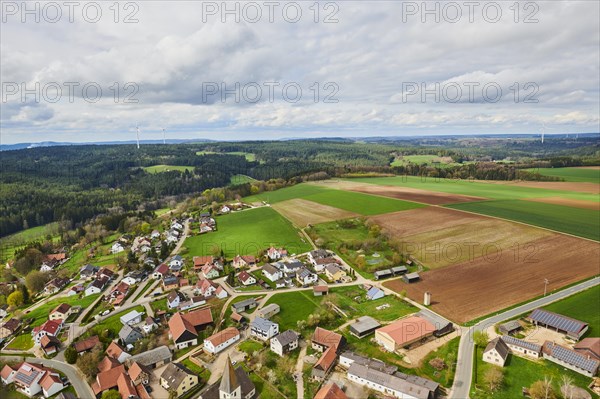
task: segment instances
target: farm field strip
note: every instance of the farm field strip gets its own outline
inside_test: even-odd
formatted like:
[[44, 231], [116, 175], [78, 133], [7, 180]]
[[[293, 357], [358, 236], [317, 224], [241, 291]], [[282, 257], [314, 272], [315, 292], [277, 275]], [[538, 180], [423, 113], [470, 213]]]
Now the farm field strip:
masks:
[[188, 169], [191, 173], [194, 169], [195, 168], [192, 166], [188, 166], [166, 165], [155, 165], [153, 166], [145, 167], [143, 168], [146, 172], [151, 173], [159, 173], [171, 171], [178, 171], [183, 172]]
[[382, 186], [345, 180], [332, 180], [318, 183], [310, 183], [318, 185], [341, 190], [351, 191], [391, 198], [417, 202], [430, 205], [439, 205], [455, 203], [478, 201], [484, 200], [487, 198], [463, 195], [451, 194], [405, 187], [393, 186]]
[[596, 166], [592, 167], [575, 167], [553, 168], [539, 168], [527, 169], [528, 171], [541, 174], [541, 175], [561, 178], [568, 182], [588, 182], [600, 184], [600, 171], [599, 167]]
[[270, 207], [261, 207], [219, 216], [217, 220], [218, 230], [211, 233], [189, 237], [185, 241], [184, 245], [192, 256], [213, 255], [216, 249], [223, 250], [225, 256], [231, 258], [237, 255], [256, 255], [259, 251], [267, 248], [272, 245], [285, 247], [292, 253], [300, 253], [308, 251], [311, 247], [289, 221]]
[[560, 197], [547, 197], [543, 198], [530, 198], [525, 200], [527, 201], [538, 202], [543, 203], [566, 206], [576, 208], [598, 210], [600, 210], [600, 203], [584, 200], [568, 199]]
[[265, 192], [257, 195], [244, 198], [245, 202], [253, 202], [265, 201], [271, 204], [296, 199], [302, 199], [337, 208], [350, 212], [357, 213], [363, 215], [374, 215], [423, 207], [424, 205], [418, 203], [348, 191], [332, 189], [312, 184], [300, 184], [293, 186], [270, 192]]
[[276, 203], [272, 207], [298, 227], [303, 227], [309, 224], [318, 224], [336, 220], [359, 216], [358, 214], [307, 200], [299, 198]]
[[[364, 183], [383, 186], [396, 186], [414, 188], [429, 191], [434, 191], [493, 199], [519, 199], [557, 196], [574, 199], [586, 200], [598, 202], [598, 198], [599, 186], [592, 183], [544, 182], [527, 182], [473, 181], [446, 179], [424, 178], [413, 176], [398, 176], [396, 177], [360, 178], [344, 179], [346, 181]], [[582, 187], [582, 192], [576, 192], [578, 187]]]
[[600, 219], [600, 211], [539, 202], [515, 200], [505, 200], [501, 201], [487, 201], [448, 205], [449, 208], [457, 209], [524, 223], [593, 240], [600, 241], [600, 227], [598, 223]]

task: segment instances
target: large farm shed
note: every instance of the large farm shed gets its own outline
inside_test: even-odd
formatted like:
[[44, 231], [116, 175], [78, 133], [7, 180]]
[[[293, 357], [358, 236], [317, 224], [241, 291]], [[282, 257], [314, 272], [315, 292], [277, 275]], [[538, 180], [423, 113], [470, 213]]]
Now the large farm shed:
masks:
[[528, 318], [531, 322], [537, 326], [542, 326], [547, 328], [556, 330], [558, 332], [566, 334], [569, 337], [578, 340], [583, 336], [588, 329], [588, 324], [581, 321], [542, 309], [535, 309]]

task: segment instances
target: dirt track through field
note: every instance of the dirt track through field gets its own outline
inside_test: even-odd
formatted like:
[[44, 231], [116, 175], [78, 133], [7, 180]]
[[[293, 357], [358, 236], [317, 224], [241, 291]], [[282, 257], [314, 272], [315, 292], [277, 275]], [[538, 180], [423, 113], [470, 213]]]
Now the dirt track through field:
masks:
[[583, 200], [571, 199], [560, 197], [546, 197], [544, 198], [531, 198], [526, 200], [534, 202], [546, 203], [550, 204], [567, 206], [572, 207], [585, 209], [600, 210], [600, 202], [595, 202]]
[[421, 273], [422, 281], [408, 285], [397, 279], [384, 284], [397, 292], [406, 290], [411, 299], [421, 302], [426, 291], [432, 292], [432, 309], [453, 320], [462, 323], [486, 315], [543, 294], [545, 278], [549, 279], [548, 292], [599, 274], [600, 246], [596, 243], [562, 235], [554, 235], [531, 242], [524, 246], [499, 251], [491, 249], [485, 256], [451, 266]]
[[327, 187], [331, 188], [382, 196], [391, 198], [417, 202], [432, 205], [439, 205], [478, 201], [485, 200], [486, 198], [431, 191], [399, 186], [381, 186], [372, 184], [346, 181], [327, 182]]
[[358, 214], [337, 208], [302, 199], [293, 199], [291, 200], [283, 201], [272, 205], [273, 208], [297, 226], [302, 228], [309, 224], [317, 224], [347, 218], [360, 216]]

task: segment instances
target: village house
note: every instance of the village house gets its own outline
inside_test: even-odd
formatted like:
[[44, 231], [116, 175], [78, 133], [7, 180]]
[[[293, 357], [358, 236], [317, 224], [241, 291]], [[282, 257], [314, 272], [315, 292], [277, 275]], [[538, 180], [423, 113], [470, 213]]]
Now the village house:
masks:
[[158, 326], [152, 317], [148, 316], [145, 320], [143, 325], [141, 327], [145, 334], [147, 334], [159, 327]]
[[183, 349], [189, 346], [194, 346], [198, 344], [198, 333], [213, 323], [212, 314], [210, 308], [196, 310], [185, 314], [179, 313], [174, 314], [168, 322], [170, 338], [172, 338], [177, 349]]
[[240, 334], [238, 330], [234, 327], [229, 327], [209, 337], [204, 340], [204, 350], [209, 353], [216, 354], [220, 352], [236, 342], [240, 340]]
[[238, 255], [233, 259], [232, 264], [232, 266], [237, 269], [245, 267], [251, 267], [256, 265], [256, 260], [255, 256], [249, 255], [242, 256]]
[[63, 320], [48, 320], [43, 324], [39, 326], [33, 328], [32, 332], [32, 336], [35, 344], [40, 344], [41, 338], [47, 335], [55, 336], [59, 335], [62, 329], [63, 325]]
[[301, 270], [302, 269], [306, 269], [305, 265], [301, 262], [296, 260], [289, 260], [291, 261], [282, 262], [278, 262], [273, 265], [277, 267], [281, 270], [287, 275], [291, 275], [295, 274]]
[[344, 351], [340, 356], [339, 361], [339, 365], [345, 369], [349, 369], [352, 364], [357, 363], [361, 365], [365, 366], [371, 369], [379, 371], [389, 375], [391, 375], [398, 371], [398, 366], [389, 365], [378, 359], [375, 359], [362, 356], [350, 351]]
[[169, 363], [161, 375], [160, 380], [160, 385], [168, 391], [172, 391], [176, 392], [177, 396], [181, 396], [195, 387], [199, 382], [199, 376], [180, 363]]
[[265, 306], [257, 311], [257, 315], [262, 318], [269, 319], [280, 312], [280, 307], [279, 305], [275, 303], [271, 303], [271, 304]]
[[318, 259], [313, 263], [313, 267], [316, 272], [319, 273], [323, 272], [328, 265], [339, 265], [340, 263], [338, 260], [332, 257], [325, 257], [327, 258], [322, 258]]
[[179, 230], [183, 230], [184, 226], [178, 221], [177, 220], [173, 220], [171, 224], [171, 228], [174, 229]]
[[257, 317], [250, 323], [250, 332], [251, 336], [257, 337], [259, 339], [265, 341], [270, 339], [278, 334], [279, 334], [279, 325], [269, 320], [265, 319], [261, 317]]
[[331, 348], [326, 349], [318, 360], [314, 365], [311, 371], [311, 377], [315, 380], [319, 381], [323, 381], [329, 373], [333, 368], [336, 362], [338, 355], [335, 348], [331, 346]]
[[110, 389], [117, 388], [118, 384], [118, 379], [122, 374], [126, 374], [126, 370], [124, 365], [120, 365], [98, 373], [96, 376], [96, 380], [92, 383], [91, 387], [95, 395], [98, 396], [103, 392]]
[[111, 248], [111, 253], [114, 254], [116, 254], [125, 251], [125, 249], [123, 245], [119, 242], [117, 242], [113, 244]]
[[108, 357], [117, 361], [121, 364], [125, 362], [125, 360], [131, 357], [131, 355], [125, 351], [125, 349], [115, 342], [111, 342], [109, 346], [107, 348], [105, 352], [107, 356]]
[[212, 256], [194, 256], [193, 259], [194, 271], [199, 272], [204, 266], [208, 265], [212, 265], [216, 259]]
[[67, 320], [68, 318], [72, 313], [72, 306], [68, 304], [64, 303], [61, 303], [49, 313], [49, 320]]
[[17, 391], [31, 397], [41, 394], [47, 398], [55, 395], [62, 390], [65, 386], [62, 381], [59, 374], [53, 370], [38, 364], [23, 362], [18, 368], [12, 369], [9, 365], [4, 366], [1, 373], [2, 377], [2, 382], [6, 385], [14, 383]]
[[267, 264], [262, 267], [262, 275], [266, 277], [269, 280], [273, 282], [283, 278], [283, 274], [281, 270], [270, 264]]
[[105, 267], [103, 267], [98, 271], [97, 276], [97, 278], [102, 279], [106, 279], [107, 281], [111, 280], [115, 277], [115, 273], [110, 269]]
[[167, 292], [165, 291], [175, 290], [179, 288], [179, 278], [176, 276], [169, 274], [163, 277], [162, 281], [162, 285], [163, 291]]
[[207, 264], [201, 267], [201, 274], [207, 279], [211, 279], [218, 278], [220, 274], [219, 269], [213, 264]]
[[152, 278], [155, 279], [161, 279], [166, 275], [169, 273], [169, 268], [167, 264], [163, 263], [159, 264], [154, 270], [152, 274]]
[[309, 270], [305, 268], [302, 268], [297, 271], [296, 275], [296, 279], [299, 284], [303, 286], [306, 286], [311, 285], [317, 282], [318, 280], [318, 276]]
[[400, 319], [379, 329], [375, 330], [375, 341], [387, 351], [394, 352], [400, 349], [412, 346], [414, 344], [418, 344], [432, 336], [436, 330], [435, 326], [429, 321], [424, 318], [417, 316], [411, 316], [406, 318]]
[[82, 267], [81, 268], [79, 272], [81, 280], [82, 279], [89, 279], [95, 276], [99, 270], [99, 267], [91, 265], [92, 264], [87, 264]]
[[118, 296], [126, 296], [129, 291], [130, 285], [123, 281], [121, 281], [112, 289], [110, 293], [110, 297], [113, 299], [117, 297]]
[[85, 287], [83, 284], [79, 283], [71, 287], [68, 291], [66, 295], [69, 296], [79, 295], [81, 293], [85, 291]]
[[40, 347], [46, 355], [51, 355], [57, 352], [59, 349], [61, 345], [61, 341], [57, 338], [54, 336], [48, 335], [46, 335], [41, 338], [40, 343]]
[[44, 292], [49, 295], [54, 294], [58, 292], [68, 285], [68, 283], [71, 281], [67, 278], [58, 278], [58, 277], [51, 280], [47, 283], [45, 285]]
[[3, 324], [0, 328], [0, 340], [5, 339], [17, 332], [21, 326], [21, 321], [15, 318], [11, 318]]
[[256, 284], [257, 281], [256, 281], [255, 277], [245, 271], [243, 271], [239, 273], [237, 277], [240, 282], [245, 286]]
[[266, 255], [270, 259], [268, 260], [275, 261], [284, 258], [288, 256], [288, 252], [284, 248], [280, 248], [270, 247], [267, 251]]
[[199, 296], [195, 296], [185, 301], [181, 302], [180, 303], [177, 309], [181, 311], [190, 309], [206, 304], [206, 302], [203, 297]]
[[174, 255], [169, 262], [169, 268], [174, 271], [180, 271], [183, 266], [184, 262], [183, 258], [179, 255]]
[[338, 281], [342, 279], [342, 278], [346, 276], [346, 272], [340, 268], [340, 267], [335, 264], [328, 264], [325, 268], [325, 275], [332, 281]]
[[222, 377], [220, 381], [210, 386], [198, 399], [253, 399], [256, 394], [256, 390], [255, 386], [244, 369], [239, 365], [235, 370], [229, 357], [226, 362], [225, 369]]
[[343, 391], [336, 383], [330, 382], [331, 383], [324, 384], [316, 394], [314, 399], [348, 399], [347, 395]]
[[270, 342], [270, 347], [271, 351], [272, 351], [280, 356], [283, 356], [299, 347], [299, 335], [295, 331], [291, 330], [287, 330], [282, 333], [272, 338]]
[[160, 238], [161, 235], [159, 231], [157, 230], [153, 230], [150, 235], [151, 240], [152, 239], [156, 239]]
[[503, 367], [507, 359], [510, 352], [508, 345], [499, 336], [488, 343], [486, 347], [483, 352], [483, 361], [502, 367]]
[[214, 296], [220, 299], [226, 298], [228, 295], [227, 291], [219, 284], [211, 280], [207, 279], [199, 279], [195, 285], [194, 292], [196, 295], [200, 295], [207, 298]]
[[2, 305], [0, 305], [0, 320], [8, 315], [8, 307], [10, 307], [6, 304]]
[[131, 286], [135, 285], [142, 281], [143, 278], [145, 277], [143, 273], [139, 271], [132, 271], [127, 274], [121, 281]]
[[84, 292], [86, 297], [87, 296], [88, 296], [101, 293], [104, 289], [105, 288], [108, 281], [108, 279], [104, 278], [97, 278], [91, 282], [86, 288]]
[[175, 291], [171, 291], [167, 297], [167, 306], [170, 310], [171, 309], [179, 307], [180, 303], [187, 300], [187, 297], [181, 292], [177, 290], [173, 290]]
[[154, 376], [152, 372], [148, 367], [141, 365], [137, 362], [134, 362], [129, 365], [128, 373], [134, 386], [137, 386], [141, 384], [146, 385], [152, 380]]
[[324, 329], [320, 327], [317, 327], [314, 332], [311, 341], [312, 348], [317, 351], [322, 352], [330, 348], [335, 348], [338, 352], [345, 344], [345, 338], [341, 335], [337, 333]]
[[132, 345], [144, 336], [143, 332], [138, 328], [138, 327], [126, 324], [120, 330], [118, 334], [119, 337], [125, 345]]
[[313, 267], [317, 266], [317, 260], [321, 259], [330, 258], [330, 254], [327, 250], [323, 249], [317, 249], [309, 252], [308, 257], [309, 262], [313, 265]]
[[88, 338], [77, 342], [73, 345], [76, 351], [79, 355], [81, 355], [88, 351], [89, 351], [95, 347], [96, 345], [101, 344], [98, 336], [94, 334], [94, 336]]
[[547, 359], [559, 365], [589, 377], [594, 377], [598, 371], [600, 365], [600, 361], [590, 356], [559, 345], [549, 341], [546, 341], [542, 347], [543, 358]]

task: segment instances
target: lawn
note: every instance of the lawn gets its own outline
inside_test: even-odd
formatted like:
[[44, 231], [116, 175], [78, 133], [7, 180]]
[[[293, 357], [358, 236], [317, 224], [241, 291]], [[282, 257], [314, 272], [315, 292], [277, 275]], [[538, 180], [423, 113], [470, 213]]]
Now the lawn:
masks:
[[554, 190], [538, 188], [516, 186], [510, 182], [502, 182], [498, 183], [488, 182], [480, 182], [465, 180], [461, 180], [418, 177], [416, 176], [398, 176], [396, 177], [362, 178], [346, 179], [350, 181], [387, 186], [398, 186], [463, 195], [467, 195], [499, 200], [550, 197], [554, 197], [558, 196], [567, 198], [585, 200], [598, 202], [598, 195], [590, 194], [561, 190]]
[[568, 182], [590, 182], [600, 184], [600, 170], [593, 168], [563, 167], [565, 168], [541, 168], [527, 169], [528, 171], [540, 174], [546, 176], [558, 177]]
[[[421, 376], [435, 381], [448, 388], [452, 386], [454, 380], [455, 370], [455, 366], [454, 362], [457, 360], [460, 337], [455, 337], [436, 350], [427, 355], [420, 366], [416, 370], [417, 374]], [[433, 358], [443, 358], [447, 366], [444, 370], [438, 371], [432, 367], [429, 363]]]
[[33, 340], [31, 334], [32, 333], [25, 333], [15, 337], [7, 347], [7, 349], [22, 350], [28, 350], [33, 347]]
[[143, 169], [147, 172], [152, 174], [165, 172], [172, 171], [176, 171], [185, 172], [185, 170], [189, 170], [191, 173], [194, 169], [194, 166], [187, 166], [167, 165], [153, 165], [155, 166], [144, 167]]
[[276, 294], [269, 299], [265, 305], [276, 303], [280, 306], [280, 312], [271, 318], [272, 321], [279, 323], [280, 331], [284, 331], [288, 329], [292, 329], [297, 330], [297, 322], [300, 320], [307, 320], [308, 316], [316, 312], [320, 306], [321, 303], [326, 296], [314, 297], [312, 290], [308, 290], [298, 291]]
[[94, 335], [98, 332], [106, 330], [110, 331], [112, 336], [117, 336], [123, 325], [120, 320], [120, 317], [134, 310], [145, 313], [145, 309], [143, 305], [139, 305], [137, 306], [120, 312], [112, 315], [101, 322], [88, 331], [85, 335], [90, 336]]
[[552, 204], [515, 200], [495, 200], [448, 205], [448, 207], [461, 210], [517, 221], [594, 240], [600, 241], [600, 227], [597, 222], [600, 218], [600, 211], [596, 210], [578, 208]]
[[40, 240], [45, 240], [49, 235], [54, 240], [59, 240], [58, 231], [58, 222], [54, 222], [45, 225], [33, 227], [4, 237], [0, 238], [0, 261], [4, 262], [13, 258], [15, 250], [19, 249], [29, 242]]
[[254, 202], [265, 201], [269, 203], [275, 203], [296, 198], [300, 198], [363, 215], [374, 215], [387, 213], [423, 207], [424, 205], [411, 202], [376, 196], [355, 192], [331, 189], [308, 184], [300, 184], [274, 191], [266, 192], [253, 196], [244, 198], [244, 202]]
[[149, 279], [146, 283], [144, 287], [137, 295], [133, 300], [133, 302], [136, 302], [140, 297], [144, 296], [144, 295], [152, 285], [157, 283], [157, 280], [151, 279]]
[[[589, 323], [589, 330], [584, 337], [600, 337], [600, 314], [597, 307], [600, 302], [600, 286], [595, 286], [587, 290], [546, 306], [543, 308], [551, 311]], [[596, 304], [595, 308], [593, 304]]]
[[[394, 295], [388, 295], [383, 298], [376, 300], [364, 300], [366, 291], [357, 285], [330, 289], [329, 299], [338, 305], [342, 310], [348, 314], [350, 318], [355, 318], [366, 315], [370, 316], [380, 321], [387, 322], [392, 321], [409, 314], [417, 312], [418, 309]], [[391, 305], [387, 308], [378, 310], [377, 307], [386, 304]], [[354, 297], [360, 297], [360, 302], [355, 301]]]
[[214, 255], [215, 251], [222, 250], [227, 258], [232, 258], [238, 255], [257, 255], [259, 251], [266, 249], [272, 245], [285, 247], [291, 253], [300, 253], [309, 251], [311, 247], [289, 221], [268, 206], [241, 211], [217, 217], [218, 231], [210, 233], [187, 238], [184, 244], [190, 256]]
[[47, 321], [49, 313], [55, 308], [63, 302], [72, 306], [82, 306], [82, 312], [96, 300], [101, 294], [95, 294], [93, 295], [87, 296], [80, 299], [77, 295], [54, 299], [40, 306], [23, 316], [27, 319], [33, 319], [31, 326], [35, 327], [40, 325]]
[[[167, 299], [165, 296], [165, 298], [158, 300], [157, 300], [150, 302], [150, 305], [152, 309], [155, 313], [160, 310], [164, 311], [166, 312], [170, 310], [167, 305]], [[177, 309], [173, 309], [174, 312]]]
[[199, 366], [191, 361], [188, 357], [182, 361], [181, 362], [182, 364], [193, 372], [200, 376], [200, 377], [202, 381], [201, 383], [206, 383], [210, 377], [210, 371], [204, 367]]
[[481, 360], [483, 351], [483, 348], [477, 348], [476, 377], [472, 382], [471, 393], [471, 398], [502, 399], [510, 399], [522, 397], [522, 387], [530, 387], [533, 383], [546, 377], [552, 377], [555, 392], [559, 392], [559, 388], [562, 376], [568, 376], [572, 378], [574, 385], [584, 388], [591, 382], [591, 378], [586, 377], [580, 374], [545, 360], [532, 361], [510, 354], [504, 368], [504, 382], [503, 387], [498, 392], [492, 393], [482, 389], [476, 391], [474, 387], [484, 388], [483, 383], [483, 378], [486, 371], [493, 366]]
[[252, 340], [246, 340], [239, 345], [239, 350], [246, 353], [248, 356], [252, 356], [254, 352], [256, 352], [261, 351], [264, 347], [262, 343]]

